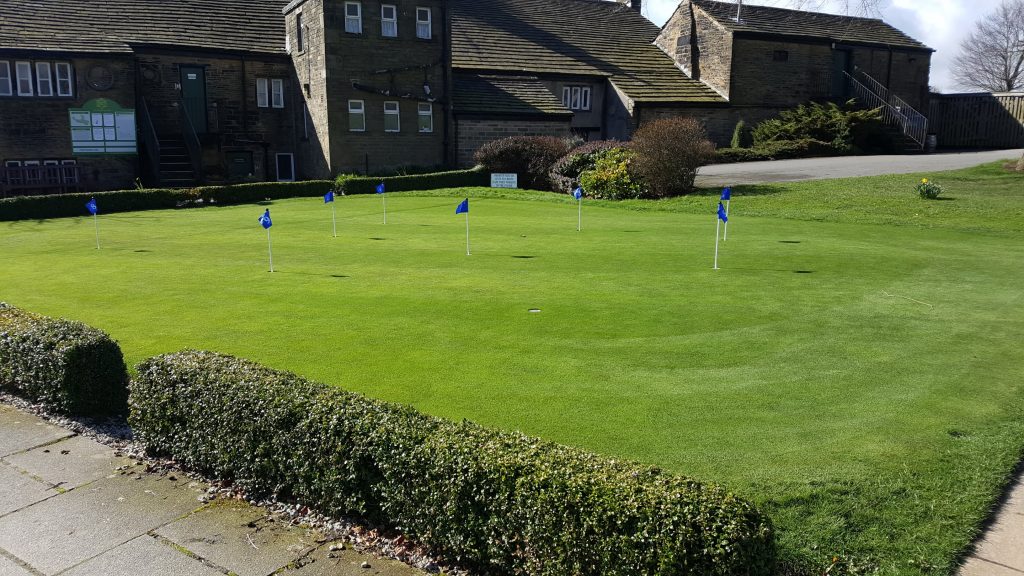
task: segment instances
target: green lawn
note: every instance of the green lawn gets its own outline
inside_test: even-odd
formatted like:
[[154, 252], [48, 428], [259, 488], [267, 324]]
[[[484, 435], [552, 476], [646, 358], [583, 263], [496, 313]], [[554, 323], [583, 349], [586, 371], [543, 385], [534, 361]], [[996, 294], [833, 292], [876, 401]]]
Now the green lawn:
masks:
[[[522, 431], [616, 457], [629, 457], [729, 487], [760, 504], [776, 520], [784, 553], [789, 559], [851, 557], [855, 569], [879, 567], [882, 573], [944, 573], [970, 540], [1024, 447], [1024, 349], [1024, 241], [1024, 178], [991, 166], [928, 176], [946, 187], [949, 201], [921, 201], [912, 190], [920, 175], [734, 188], [728, 241], [721, 245], [720, 271], [711, 270], [717, 192], [659, 202], [584, 202], [584, 231], [576, 233], [576, 205], [557, 195], [470, 190], [388, 195], [388, 225], [381, 224], [380, 197], [344, 197], [337, 202], [339, 238], [331, 237], [330, 209], [314, 198], [272, 203], [275, 274], [267, 273], [266, 235], [256, 222], [264, 207], [250, 206], [101, 215], [102, 250], [95, 250], [91, 218], [0, 223], [0, 299], [37, 312], [74, 318], [105, 329], [121, 342], [129, 362], [190, 346], [235, 354], [383, 399], [409, 403], [429, 413]], [[466, 257], [464, 219], [454, 214], [456, 203], [469, 193], [474, 255]]]

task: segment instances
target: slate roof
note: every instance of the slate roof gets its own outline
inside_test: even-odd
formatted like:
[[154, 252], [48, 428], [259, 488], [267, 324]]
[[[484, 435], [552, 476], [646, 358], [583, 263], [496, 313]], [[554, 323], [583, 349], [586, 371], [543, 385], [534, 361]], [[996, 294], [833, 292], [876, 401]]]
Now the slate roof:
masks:
[[564, 107], [562, 103], [537, 77], [529, 76], [483, 75], [458, 73], [454, 77], [454, 91], [455, 109], [457, 113], [472, 113], [522, 115], [557, 115], [571, 117], [573, 113]]
[[705, 85], [686, 76], [665, 53], [652, 43], [660, 32], [657, 26], [629, 7], [617, 3], [598, 0], [452, 0], [452, 63], [455, 70], [506, 71], [529, 75], [542, 74], [599, 76], [608, 78], [636, 102], [724, 102], [723, 98]]
[[281, 10], [287, 2], [283, 0], [31, 0], [0, 0], [0, 47], [60, 51], [103, 53], [130, 52], [129, 45], [152, 45], [284, 54], [285, 29]]
[[706, 0], [692, 0], [692, 4], [733, 32], [817, 38], [837, 42], [860, 43], [926, 50], [932, 50], [925, 45], [879, 19], [863, 18], [744, 4], [741, 13], [741, 22], [735, 22], [737, 7], [735, 3]]

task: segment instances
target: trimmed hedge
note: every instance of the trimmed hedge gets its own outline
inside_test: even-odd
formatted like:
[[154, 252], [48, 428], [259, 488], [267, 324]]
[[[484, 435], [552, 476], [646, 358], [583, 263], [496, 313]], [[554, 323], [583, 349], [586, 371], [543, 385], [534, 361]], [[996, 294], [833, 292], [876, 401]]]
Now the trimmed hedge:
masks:
[[211, 204], [222, 205], [253, 203], [265, 200], [324, 195], [332, 186], [332, 181], [321, 181], [252, 183], [177, 189], [154, 189], [12, 197], [0, 200], [0, 221], [87, 216], [85, 204], [90, 198], [95, 197], [99, 206], [99, 214], [202, 206]]
[[128, 376], [120, 347], [106, 333], [78, 322], [42, 316], [23, 311], [0, 302], [0, 386], [39, 402], [43, 402], [60, 412], [85, 415], [126, 413], [128, 392]]
[[471, 169], [423, 174], [382, 177], [371, 177], [347, 175], [339, 175], [335, 182], [335, 190], [347, 195], [360, 194], [372, 194], [376, 192], [376, 188], [379, 183], [384, 182], [386, 192], [429, 190], [444, 188], [454, 188], [490, 185], [490, 174], [482, 170]]
[[728, 163], [818, 157], [836, 156], [841, 154], [828, 143], [809, 139], [792, 141], [780, 141], [770, 142], [750, 148], [720, 148], [715, 151], [715, 163]]
[[169, 455], [191, 468], [238, 483], [257, 494], [293, 498], [328, 513], [356, 514], [374, 523], [393, 527], [427, 545], [442, 556], [490, 574], [589, 575], [769, 574], [774, 566], [774, 540], [770, 522], [746, 502], [719, 488], [632, 463], [604, 459], [580, 450], [464, 422], [456, 423], [425, 415], [407, 407], [373, 400], [251, 362], [210, 352], [184, 351], [142, 361], [130, 393], [130, 422], [136, 436], [154, 454]]

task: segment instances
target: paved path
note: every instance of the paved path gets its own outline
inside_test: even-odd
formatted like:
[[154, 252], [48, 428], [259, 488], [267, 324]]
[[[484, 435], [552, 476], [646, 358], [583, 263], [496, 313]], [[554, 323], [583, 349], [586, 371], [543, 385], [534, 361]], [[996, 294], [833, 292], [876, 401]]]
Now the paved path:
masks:
[[222, 576], [229, 573], [241, 576], [341, 576], [364, 575], [411, 576], [426, 574], [403, 564], [346, 550], [330, 551], [332, 543], [316, 532], [274, 521], [264, 510], [234, 499], [216, 499], [209, 503], [202, 502], [207, 486], [172, 474], [147, 473], [145, 465], [115, 455], [113, 449], [5, 405], [0, 405], [0, 576]]
[[960, 576], [1024, 576], [1024, 475], [1018, 475], [1010, 490], [1007, 498], [998, 511], [981, 539], [976, 542], [972, 555], [967, 558], [960, 571]]
[[701, 168], [695, 185], [704, 187], [773, 182], [807, 180], [940, 171], [965, 168], [1003, 159], [1019, 159], [1024, 150], [1010, 150], [912, 155], [861, 156], [770, 161], [712, 165]]

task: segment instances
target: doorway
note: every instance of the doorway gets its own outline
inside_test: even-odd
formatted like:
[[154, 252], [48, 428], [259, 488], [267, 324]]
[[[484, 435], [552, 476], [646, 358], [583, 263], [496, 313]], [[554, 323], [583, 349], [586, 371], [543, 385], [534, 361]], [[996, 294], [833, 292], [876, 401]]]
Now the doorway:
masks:
[[181, 78], [181, 88], [184, 110], [194, 129], [197, 134], [205, 134], [207, 130], [207, 105], [205, 79], [205, 68], [198, 66], [180, 66]]

